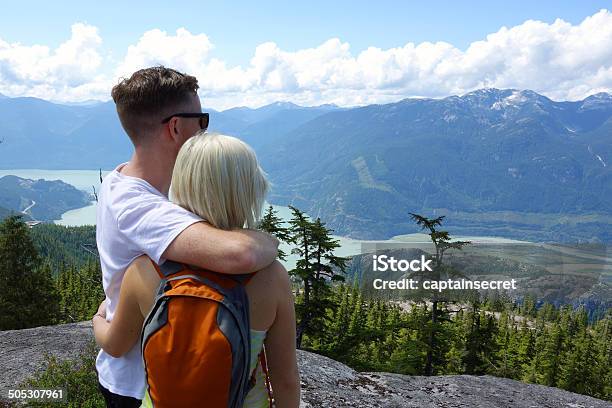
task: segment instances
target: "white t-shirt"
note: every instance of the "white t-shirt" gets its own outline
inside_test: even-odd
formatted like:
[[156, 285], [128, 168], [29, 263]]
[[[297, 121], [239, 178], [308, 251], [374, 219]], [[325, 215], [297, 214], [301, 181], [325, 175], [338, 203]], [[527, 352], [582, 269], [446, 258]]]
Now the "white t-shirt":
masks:
[[[123, 163], [104, 178], [98, 196], [96, 239], [100, 260], [107, 306], [106, 316], [108, 321], [112, 320], [119, 300], [120, 288], [125, 271], [132, 261], [139, 256], [145, 254], [158, 264], [163, 263], [162, 254], [177, 235], [190, 225], [202, 219], [168, 200], [168, 198], [143, 179], [124, 175], [118, 172], [127, 163]], [[96, 362], [99, 382], [106, 388], [116, 394], [142, 399], [145, 391], [145, 376], [139, 342], [128, 353], [116, 359], [100, 349]]]

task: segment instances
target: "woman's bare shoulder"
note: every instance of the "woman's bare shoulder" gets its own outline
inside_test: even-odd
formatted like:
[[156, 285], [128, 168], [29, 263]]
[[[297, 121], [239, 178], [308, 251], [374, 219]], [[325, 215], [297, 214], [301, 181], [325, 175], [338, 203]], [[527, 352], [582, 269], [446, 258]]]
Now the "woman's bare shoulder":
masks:
[[291, 288], [288, 273], [285, 267], [278, 261], [274, 261], [273, 263], [257, 272], [249, 285], [251, 288], [249, 292], [253, 291], [256, 296], [263, 296], [271, 300], [278, 302], [290, 295]]
[[275, 282], [282, 283], [283, 280], [288, 277], [288, 273], [285, 267], [276, 259], [273, 263], [257, 272], [256, 277], [269, 281], [273, 281]]

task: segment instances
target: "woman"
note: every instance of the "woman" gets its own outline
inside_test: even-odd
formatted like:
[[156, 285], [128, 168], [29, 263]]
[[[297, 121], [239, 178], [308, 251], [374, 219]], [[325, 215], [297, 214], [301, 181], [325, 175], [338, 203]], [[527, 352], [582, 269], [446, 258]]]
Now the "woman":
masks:
[[[173, 172], [171, 195], [173, 201], [206, 220], [215, 227], [224, 229], [243, 228], [254, 228], [261, 212], [268, 183], [252, 149], [240, 140], [227, 136], [200, 132], [186, 142], [179, 152]], [[256, 273], [246, 286], [246, 291], [249, 298], [249, 310], [251, 330], [251, 361], [255, 363], [264, 342], [266, 353], [270, 380], [274, 393], [274, 399], [277, 407], [298, 407], [300, 390], [295, 348], [295, 317], [293, 301], [287, 270], [277, 261]], [[117, 310], [111, 323], [105, 320], [105, 304], [101, 304], [99, 312], [94, 319], [94, 332], [97, 344], [113, 357], [118, 357], [130, 350], [139, 339], [144, 319], [151, 309], [160, 280], [158, 273], [148, 257], [142, 256], [133, 261], [124, 276]], [[268, 407], [268, 401], [264, 375], [258, 366], [256, 386], [248, 392], [244, 407]]]

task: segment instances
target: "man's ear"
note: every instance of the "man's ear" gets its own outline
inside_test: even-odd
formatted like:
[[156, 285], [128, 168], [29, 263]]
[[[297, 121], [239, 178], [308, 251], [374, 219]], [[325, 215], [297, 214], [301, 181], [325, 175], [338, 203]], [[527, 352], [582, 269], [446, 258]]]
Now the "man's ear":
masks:
[[178, 122], [179, 118], [173, 116], [167, 124], [169, 133], [169, 136], [175, 141], [180, 139], [179, 125]]

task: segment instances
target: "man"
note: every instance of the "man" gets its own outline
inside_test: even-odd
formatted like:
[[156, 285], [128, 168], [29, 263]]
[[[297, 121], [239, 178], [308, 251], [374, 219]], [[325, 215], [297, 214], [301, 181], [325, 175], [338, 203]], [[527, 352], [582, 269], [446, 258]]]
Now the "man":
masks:
[[[126, 269], [133, 260], [144, 253], [157, 263], [169, 259], [219, 272], [233, 274], [253, 272], [271, 264], [277, 256], [278, 241], [268, 234], [251, 230], [226, 231], [215, 229], [198, 217], [169, 201], [167, 197], [176, 156], [183, 143], [199, 130], [208, 126], [208, 114], [202, 113], [197, 91], [198, 87], [196, 78], [162, 66], [138, 70], [128, 79], [123, 80], [113, 88], [112, 95], [121, 124], [134, 145], [134, 153], [130, 161], [119, 166], [104, 178], [98, 197], [96, 240], [99, 252], [106, 298], [95, 317], [111, 321], [117, 306], [122, 279]], [[119, 407], [139, 406], [144, 393], [145, 377], [139, 346], [137, 345], [123, 357], [115, 358], [101, 350], [96, 361], [100, 389], [108, 406]]]

